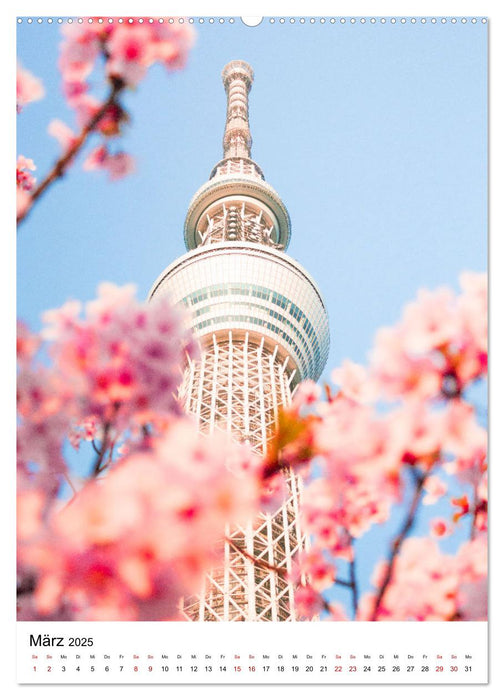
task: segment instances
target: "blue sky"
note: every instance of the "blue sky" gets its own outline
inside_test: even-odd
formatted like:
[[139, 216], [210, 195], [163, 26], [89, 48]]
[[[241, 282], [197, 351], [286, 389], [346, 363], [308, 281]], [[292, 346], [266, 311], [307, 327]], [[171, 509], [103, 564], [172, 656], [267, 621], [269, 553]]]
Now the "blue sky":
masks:
[[[196, 27], [197, 39], [186, 70], [172, 75], [157, 67], [124, 102], [132, 117], [120, 145], [137, 159], [137, 172], [124, 181], [109, 184], [103, 174], [83, 172], [79, 164], [40, 201], [18, 233], [17, 251], [18, 315], [38, 329], [42, 310], [59, 306], [69, 298], [92, 299], [100, 280], [137, 284], [140, 298], [145, 297], [153, 281], [168, 264], [185, 251], [182, 230], [188, 202], [220, 158], [225, 114], [225, 96], [220, 77], [221, 68], [231, 59], [244, 59], [252, 65], [256, 78], [249, 98], [254, 157], [286, 204], [292, 220], [292, 238], [288, 253], [302, 263], [319, 284], [328, 309], [331, 332], [331, 349], [325, 377], [346, 357], [363, 363], [378, 327], [396, 322], [403, 306], [421, 287], [456, 286], [460, 271], [486, 269], [487, 201], [486, 24], [357, 23], [270, 24], [248, 29], [238, 19], [233, 25], [205, 24]], [[73, 116], [62, 99], [56, 63], [60, 38], [57, 25], [23, 25], [18, 26], [18, 55], [23, 65], [44, 80], [46, 98], [28, 106], [18, 118], [18, 152], [35, 160], [41, 178], [58, 155], [59, 145], [45, 132], [51, 119], [57, 117], [74, 127]], [[106, 89], [96, 75], [95, 95]], [[366, 545], [375, 546], [381, 531]]]
[[[319, 284], [329, 311], [332, 341], [328, 369], [347, 357], [363, 362], [377, 327], [395, 322], [403, 305], [422, 286], [455, 285], [461, 269], [486, 269], [486, 25], [352, 24], [279, 25], [265, 22], [253, 29], [240, 23], [198, 26], [196, 44], [185, 71], [170, 75], [157, 66], [125, 101], [132, 119], [120, 144], [137, 159], [137, 172], [122, 182], [108, 183], [104, 174], [83, 172], [79, 164], [42, 199], [18, 233], [18, 314], [36, 328], [41, 310], [61, 305], [67, 298], [91, 299], [100, 280], [136, 283], [142, 298], [163, 268], [184, 251], [182, 228], [188, 202], [220, 157], [226, 100], [219, 73], [228, 60], [241, 57], [253, 66], [256, 76], [250, 97], [253, 155], [289, 209], [293, 230], [289, 253], [303, 264]], [[29, 105], [18, 119], [18, 152], [34, 159], [41, 178], [58, 154], [59, 145], [46, 133], [48, 122], [57, 116], [73, 126], [73, 115], [62, 100], [56, 63], [60, 38], [58, 26], [21, 24], [18, 28], [18, 55], [24, 65], [44, 80], [46, 99]], [[105, 88], [96, 77], [96, 95]]]

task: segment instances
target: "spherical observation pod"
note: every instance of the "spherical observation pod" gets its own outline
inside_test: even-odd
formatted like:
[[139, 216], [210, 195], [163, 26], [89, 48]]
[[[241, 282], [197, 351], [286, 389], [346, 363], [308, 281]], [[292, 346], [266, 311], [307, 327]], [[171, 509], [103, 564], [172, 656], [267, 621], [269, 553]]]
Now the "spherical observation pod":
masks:
[[183, 303], [191, 312], [190, 322], [194, 331], [204, 344], [206, 338], [225, 336], [231, 329], [234, 335], [241, 333], [265, 342], [272, 350], [276, 347], [286, 359], [288, 368], [295, 372], [293, 384], [308, 378], [318, 380], [326, 362], [329, 349], [329, 329], [327, 313], [319, 291], [311, 276], [295, 261], [284, 253], [254, 243], [228, 242], [222, 244], [199, 248], [182, 256], [166, 269], [155, 282], [149, 296], [169, 295], [174, 303]]

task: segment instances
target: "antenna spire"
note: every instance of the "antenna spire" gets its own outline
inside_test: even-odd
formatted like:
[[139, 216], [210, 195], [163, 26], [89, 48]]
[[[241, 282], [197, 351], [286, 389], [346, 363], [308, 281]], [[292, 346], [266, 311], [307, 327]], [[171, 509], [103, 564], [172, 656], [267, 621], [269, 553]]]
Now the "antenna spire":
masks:
[[248, 112], [248, 96], [254, 77], [253, 69], [245, 61], [235, 60], [228, 63], [222, 71], [222, 77], [227, 97], [227, 111], [226, 124], [223, 142], [223, 158], [251, 158], [251, 152], [252, 140], [250, 130]]

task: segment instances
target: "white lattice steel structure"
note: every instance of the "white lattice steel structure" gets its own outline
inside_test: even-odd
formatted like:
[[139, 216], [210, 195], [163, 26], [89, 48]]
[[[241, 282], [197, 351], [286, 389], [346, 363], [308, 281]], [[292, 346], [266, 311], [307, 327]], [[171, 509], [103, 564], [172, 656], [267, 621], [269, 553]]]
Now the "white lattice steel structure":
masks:
[[[251, 156], [251, 140], [248, 117], [248, 95], [254, 76], [249, 65], [241, 61], [232, 61], [224, 68], [222, 76], [227, 95], [227, 117], [223, 143], [225, 155], [191, 201], [185, 223], [185, 241], [189, 252], [170, 265], [155, 282], [149, 296], [166, 295], [191, 309], [191, 324], [202, 345], [201, 360], [188, 362], [180, 392], [188, 412], [196, 415], [203, 433], [221, 429], [263, 454], [276, 425], [280, 406], [289, 406], [294, 389], [303, 378], [318, 379], [328, 357], [329, 339], [327, 314], [316, 284], [303, 268], [283, 251], [290, 240], [290, 221], [286, 208]], [[299, 518], [300, 480], [287, 470], [288, 497], [275, 514], [258, 513], [256, 520], [241, 527], [229, 523], [222, 545], [223, 566], [207, 574], [202, 595], [185, 603], [187, 619], [204, 621], [231, 620], [295, 620], [293, 601], [294, 591], [288, 576], [294, 556], [305, 546]]]

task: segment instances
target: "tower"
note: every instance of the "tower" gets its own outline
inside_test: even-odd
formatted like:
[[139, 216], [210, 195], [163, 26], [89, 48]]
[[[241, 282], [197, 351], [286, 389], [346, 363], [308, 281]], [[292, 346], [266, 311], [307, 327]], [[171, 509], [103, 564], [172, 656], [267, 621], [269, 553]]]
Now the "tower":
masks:
[[[154, 284], [149, 296], [169, 295], [174, 302], [186, 304], [191, 313], [191, 325], [203, 349], [199, 361], [188, 360], [180, 392], [187, 412], [197, 416], [201, 431], [209, 433], [221, 428], [240, 441], [247, 441], [257, 453], [263, 453], [275, 428], [280, 407], [289, 405], [296, 386], [305, 378], [318, 379], [328, 358], [329, 338], [327, 313], [315, 282], [301, 266], [285, 253], [291, 234], [289, 214], [277, 193], [265, 180], [261, 168], [252, 160], [248, 108], [248, 97], [254, 76], [251, 67], [243, 61], [232, 61], [223, 68], [222, 77], [227, 97], [227, 114], [223, 145], [223, 159], [214, 167], [207, 182], [197, 191], [189, 205], [184, 230], [187, 252], [167, 268]], [[288, 497], [275, 513], [260, 513], [255, 520], [242, 527], [229, 522], [222, 546], [223, 566], [207, 574], [203, 594], [186, 602], [185, 615], [192, 620], [273, 620], [294, 620], [293, 586], [289, 578], [293, 558], [305, 545], [299, 518], [300, 479], [287, 470]]]

